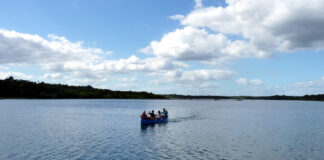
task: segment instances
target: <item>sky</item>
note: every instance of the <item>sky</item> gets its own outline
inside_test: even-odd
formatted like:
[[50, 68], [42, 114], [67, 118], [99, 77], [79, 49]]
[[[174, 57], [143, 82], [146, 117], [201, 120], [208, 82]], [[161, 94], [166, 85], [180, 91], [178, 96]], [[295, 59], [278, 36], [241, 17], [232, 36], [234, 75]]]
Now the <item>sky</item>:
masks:
[[254, 96], [324, 94], [324, 0], [316, 0], [210, 0], [90, 0], [30, 0], [24, 1], [12, 0], [8, 1], [0, 0], [0, 80], [12, 76], [16, 79], [22, 79], [39, 82], [57, 83], [73, 85], [90, 85], [94, 87], [116, 90], [146, 91], [158, 94], [211, 95], [250, 95]]

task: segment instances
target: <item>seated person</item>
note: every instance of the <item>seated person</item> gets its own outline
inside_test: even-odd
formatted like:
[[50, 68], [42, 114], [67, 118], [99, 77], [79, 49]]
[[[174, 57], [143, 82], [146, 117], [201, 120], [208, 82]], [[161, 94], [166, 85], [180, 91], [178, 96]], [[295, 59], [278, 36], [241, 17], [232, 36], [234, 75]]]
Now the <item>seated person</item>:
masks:
[[158, 110], [157, 119], [161, 119], [162, 118], [162, 114], [160, 110], [159, 112]]
[[168, 115], [168, 111], [164, 108], [163, 107], [162, 115], [165, 119]]
[[141, 116], [142, 119], [147, 119], [148, 118], [146, 112], [144, 111]]
[[151, 119], [154, 120], [156, 116], [154, 113], [154, 110], [152, 110], [152, 112], [150, 114]]

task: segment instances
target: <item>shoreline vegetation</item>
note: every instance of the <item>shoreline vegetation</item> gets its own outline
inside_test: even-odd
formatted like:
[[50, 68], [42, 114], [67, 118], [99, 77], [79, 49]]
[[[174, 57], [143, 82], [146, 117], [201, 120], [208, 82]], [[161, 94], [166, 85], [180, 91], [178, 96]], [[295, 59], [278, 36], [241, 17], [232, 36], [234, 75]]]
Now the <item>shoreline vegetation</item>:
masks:
[[314, 101], [324, 101], [324, 94], [313, 95], [295, 96], [278, 95], [268, 96], [201, 96], [183, 95], [178, 95], [172, 94], [174, 95], [164, 95], [169, 99], [208, 99], [221, 100], [232, 99], [240, 101], [245, 100], [295, 100]]
[[268, 96], [203, 96], [168, 94], [160, 95], [147, 92], [143, 91], [139, 92], [131, 91], [115, 91], [107, 89], [100, 89], [94, 88], [90, 85], [86, 86], [72, 86], [61, 84], [52, 84], [41, 82], [35, 82], [24, 80], [17, 80], [12, 77], [9, 77], [3, 80], [0, 80], [0, 99], [212, 99], [216, 100], [227, 99], [234, 99], [239, 101], [244, 100], [299, 100], [320, 101], [324, 101], [324, 94], [313, 95], [295, 96], [278, 95]]
[[167, 99], [163, 96], [154, 94], [142, 91], [143, 92], [125, 91], [115, 91], [107, 89], [100, 89], [94, 88], [90, 85], [86, 86], [72, 86], [60, 84], [52, 84], [41, 82], [33, 82], [25, 80], [17, 80], [12, 77], [10, 77], [0, 81], [0, 99]]

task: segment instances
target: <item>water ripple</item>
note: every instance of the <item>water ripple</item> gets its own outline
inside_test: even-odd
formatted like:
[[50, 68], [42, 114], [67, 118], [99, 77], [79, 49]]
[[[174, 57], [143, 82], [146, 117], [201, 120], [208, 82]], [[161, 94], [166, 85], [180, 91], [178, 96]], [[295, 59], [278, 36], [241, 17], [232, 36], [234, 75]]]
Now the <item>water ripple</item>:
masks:
[[[324, 148], [323, 140], [324, 124], [315, 122], [324, 122], [323, 116], [324, 112], [323, 103], [302, 102], [268, 101], [180, 101], [163, 101], [155, 100], [151, 101], [133, 100], [47, 100], [41, 101], [35, 100], [31, 101], [27, 100], [1, 100], [0, 105], [0, 159], [12, 160], [21, 159], [38, 159], [42, 160], [67, 159], [83, 160], [88, 159], [218, 159], [261, 159], [324, 159], [322, 152]], [[149, 125], [140, 125], [139, 113], [150, 108], [159, 109], [166, 105], [170, 115], [169, 122], [161, 124]]]

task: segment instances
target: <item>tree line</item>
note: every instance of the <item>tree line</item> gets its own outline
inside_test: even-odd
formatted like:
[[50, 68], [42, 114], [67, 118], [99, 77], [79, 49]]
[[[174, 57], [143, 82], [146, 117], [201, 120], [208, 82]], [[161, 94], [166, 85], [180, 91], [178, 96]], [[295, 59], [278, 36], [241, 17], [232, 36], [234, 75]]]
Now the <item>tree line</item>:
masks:
[[107, 89], [96, 89], [89, 85], [87, 86], [72, 86], [61, 84], [52, 84], [41, 82], [41, 83], [24, 80], [17, 80], [12, 77], [9, 77], [3, 80], [0, 80], [0, 98], [33, 98], [48, 99], [63, 98], [61, 99], [68, 98], [94, 98], [102, 99], [100, 98], [113, 99], [165, 99], [165, 97], [160, 95], [155, 95], [155, 94], [142, 91], [143, 92], [125, 91], [114, 91]]
[[217, 100], [222, 99], [227, 99], [246, 100], [303, 100], [320, 101], [324, 101], [324, 94], [313, 95], [295, 96], [278, 95], [268, 96], [204, 96], [200, 95], [196, 96], [190, 95], [184, 95], [171, 94], [167, 95], [163, 95], [167, 98], [172, 99], [213, 99]]
[[198, 96], [190, 95], [183, 95], [173, 94], [159, 95], [142, 91], [143, 92], [125, 91], [115, 91], [107, 89], [96, 89], [89, 85], [87, 86], [72, 86], [61, 84], [52, 84], [41, 82], [35, 82], [24, 80], [17, 80], [12, 77], [9, 77], [3, 80], [0, 80], [0, 98], [38, 98], [42, 99], [71, 98], [89, 98], [96, 99], [94, 98], [103, 99], [216, 99], [214, 100], [223, 99], [252, 100], [305, 100], [320, 101], [324, 101], [324, 94], [313, 95], [295, 96], [278, 95], [270, 96], [212, 96], [196, 95]]

